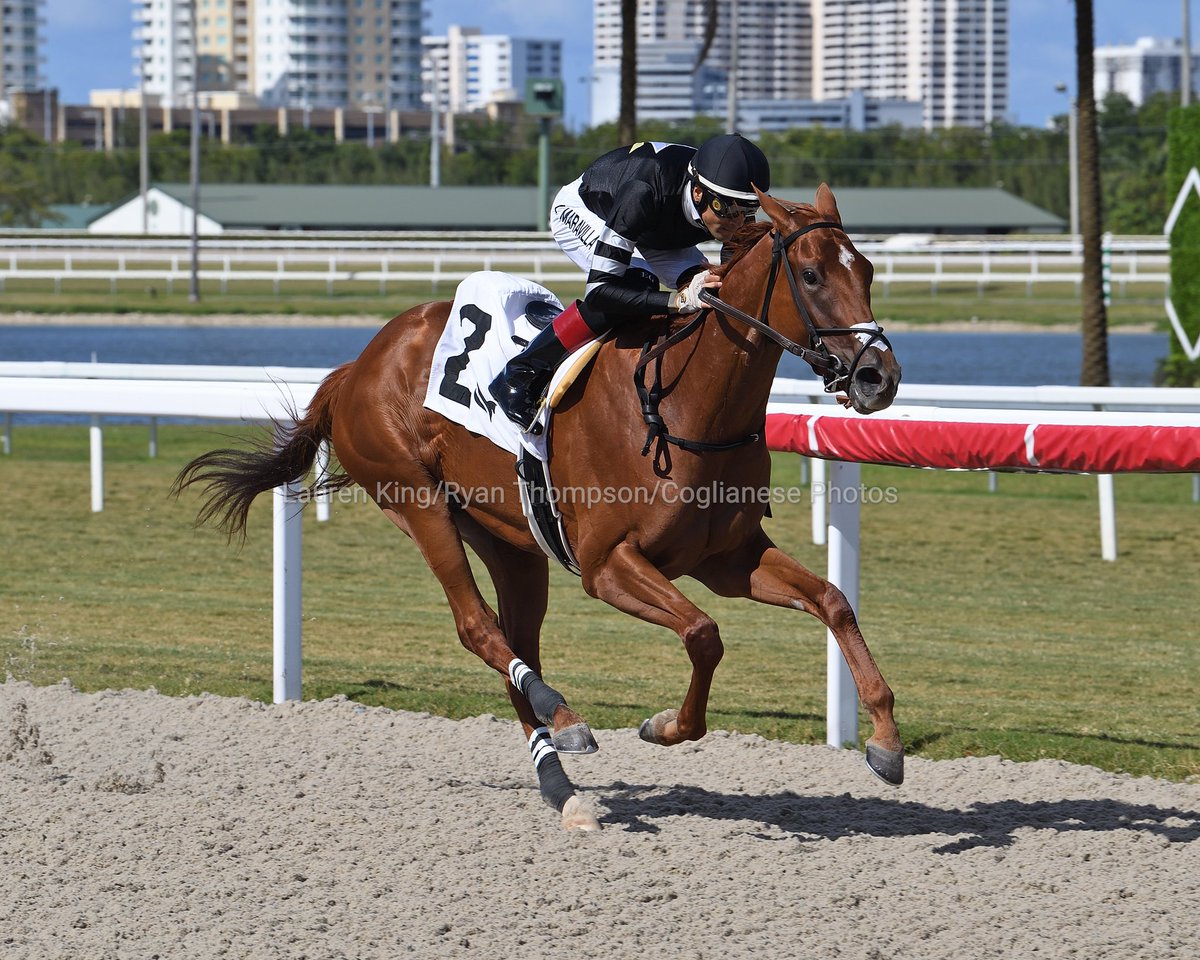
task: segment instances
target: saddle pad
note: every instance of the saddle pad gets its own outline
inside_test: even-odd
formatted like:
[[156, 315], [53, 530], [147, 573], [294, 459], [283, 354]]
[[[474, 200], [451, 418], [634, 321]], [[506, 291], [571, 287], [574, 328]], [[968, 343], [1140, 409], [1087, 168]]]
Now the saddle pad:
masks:
[[[486, 438], [515, 456], [526, 449], [543, 463], [547, 454], [546, 407], [538, 414], [543, 430], [538, 435], [524, 433], [498, 410], [488, 390], [490, 383], [541, 329], [525, 315], [530, 303], [550, 303], [557, 313], [564, 309], [556, 296], [539, 284], [499, 271], [481, 271], [469, 275], [458, 286], [446, 327], [435, 349], [424, 406]], [[553, 378], [550, 391], [553, 397], [556, 385], [580, 371], [575, 359], [589, 350], [586, 344], [564, 361]]]

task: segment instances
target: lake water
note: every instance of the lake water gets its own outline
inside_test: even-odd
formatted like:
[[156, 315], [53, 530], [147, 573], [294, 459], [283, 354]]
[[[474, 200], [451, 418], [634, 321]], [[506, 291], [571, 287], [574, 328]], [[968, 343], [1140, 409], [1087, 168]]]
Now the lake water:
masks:
[[[27, 361], [85, 361], [198, 364], [301, 366], [331, 367], [356, 357], [376, 331], [368, 328], [127, 327], [64, 326], [0, 326], [0, 360]], [[1079, 384], [1081, 345], [1079, 334], [1057, 333], [923, 332], [889, 333], [903, 368], [906, 383], [1025, 386]], [[1151, 386], [1156, 365], [1169, 349], [1169, 334], [1114, 334], [1109, 340], [1111, 379], [1114, 386]], [[812, 372], [798, 359], [786, 354], [780, 365], [779, 376], [809, 378]]]

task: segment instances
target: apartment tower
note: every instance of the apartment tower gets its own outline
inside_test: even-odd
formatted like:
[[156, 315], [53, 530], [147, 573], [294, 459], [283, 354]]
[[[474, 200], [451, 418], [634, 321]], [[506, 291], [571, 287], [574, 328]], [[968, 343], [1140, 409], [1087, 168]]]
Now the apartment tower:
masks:
[[41, 49], [45, 39], [40, 31], [45, 22], [40, 13], [46, 0], [6, 0], [0, 7], [0, 26], [3, 36], [3, 43], [0, 47], [0, 76], [2, 80], [4, 97], [16, 91], [31, 91], [41, 89], [46, 85], [39, 69], [44, 60]]
[[918, 100], [923, 104], [923, 124], [926, 130], [956, 126], [982, 127], [1005, 119], [1008, 109], [1008, 0], [812, 0], [813, 96], [817, 100], [839, 99], [861, 90], [871, 98]]
[[484, 109], [489, 103], [498, 100], [523, 98], [526, 81], [531, 78], [562, 78], [562, 41], [557, 39], [527, 38], [483, 34], [480, 28], [450, 25], [445, 36], [428, 36], [423, 38], [423, 72], [427, 102], [432, 103], [433, 91], [437, 91], [439, 109], [443, 112], [462, 113]]
[[[725, 113], [726, 84], [731, 62], [735, 63], [738, 100], [792, 100], [811, 96], [811, 17], [807, 1], [799, 0], [717, 0], [718, 30], [701, 70], [693, 71], [704, 37], [705, 7], [703, 0], [639, 0], [637, 19], [639, 72], [638, 115], [644, 119], [679, 119], [689, 113]], [[594, 0], [594, 67], [592, 79], [592, 123], [614, 119], [621, 57], [621, 0]], [[736, 30], [736, 48], [731, 40]]]
[[[419, 109], [421, 38], [423, 21], [422, 0], [134, 0], [135, 77], [143, 70], [147, 93], [160, 96], [166, 105], [185, 103], [195, 83], [200, 91], [234, 91], [255, 96], [263, 105], [319, 108], [345, 106], [362, 108]], [[198, 67], [193, 68], [192, 5], [195, 9]]]

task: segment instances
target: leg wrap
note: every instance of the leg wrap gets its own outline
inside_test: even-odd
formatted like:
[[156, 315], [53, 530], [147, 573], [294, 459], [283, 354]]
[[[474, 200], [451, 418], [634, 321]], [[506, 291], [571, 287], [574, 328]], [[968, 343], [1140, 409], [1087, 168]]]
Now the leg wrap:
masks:
[[547, 724], [553, 724], [554, 713], [558, 706], [565, 703], [563, 696], [545, 683], [525, 664], [519, 658], [515, 658], [509, 663], [508, 670], [510, 679], [528, 701], [538, 719]]
[[546, 727], [539, 727], [531, 734], [528, 745], [539, 780], [540, 793], [545, 802], [561, 813], [565, 804], [574, 794], [574, 790], [565, 773]]

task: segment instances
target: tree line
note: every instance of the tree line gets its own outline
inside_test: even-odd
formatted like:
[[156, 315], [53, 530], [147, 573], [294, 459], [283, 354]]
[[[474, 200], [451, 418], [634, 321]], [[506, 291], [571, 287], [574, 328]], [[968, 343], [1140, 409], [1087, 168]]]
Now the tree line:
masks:
[[[771, 160], [776, 187], [814, 187], [823, 180], [835, 187], [1000, 187], [1067, 220], [1068, 216], [1068, 121], [1064, 114], [1045, 128], [995, 125], [990, 129], [954, 128], [929, 132], [891, 127], [860, 133], [809, 127], [764, 135], [758, 141]], [[299, 128], [284, 135], [266, 124], [228, 144], [201, 137], [201, 182], [328, 184], [428, 184], [430, 144], [427, 133], [368, 148], [363, 142], [334, 143], [333, 136]], [[0, 133], [0, 226], [37, 225], [53, 204], [111, 204], [139, 190], [136, 113], [117, 134], [118, 148], [102, 153], [76, 143], [49, 145], [22, 129], [12, 126]], [[1165, 182], [1167, 115], [1175, 99], [1159, 94], [1138, 108], [1116, 93], [1105, 100], [1098, 115], [1105, 229], [1120, 234], [1160, 234], [1171, 202]], [[439, 162], [442, 185], [534, 185], [537, 177], [537, 128], [530, 123], [504, 123], [458, 117], [453, 147], [445, 147]], [[606, 124], [576, 134], [559, 127], [552, 132], [551, 177], [555, 184], [572, 181], [594, 157], [618, 145], [616, 124]], [[149, 142], [150, 180], [158, 182], [188, 182], [190, 131], [153, 134]], [[639, 139], [697, 143], [724, 130], [721, 120], [703, 117], [683, 123], [642, 122]]]

